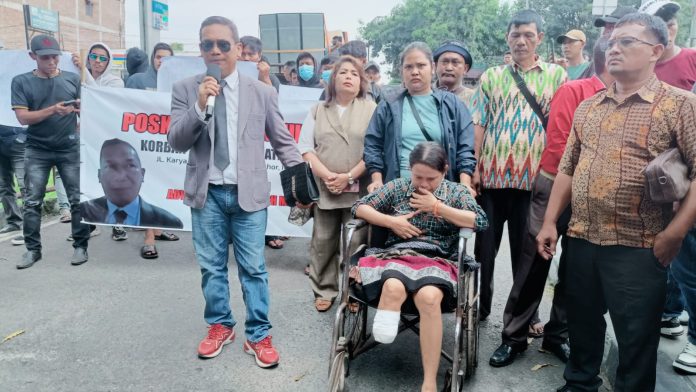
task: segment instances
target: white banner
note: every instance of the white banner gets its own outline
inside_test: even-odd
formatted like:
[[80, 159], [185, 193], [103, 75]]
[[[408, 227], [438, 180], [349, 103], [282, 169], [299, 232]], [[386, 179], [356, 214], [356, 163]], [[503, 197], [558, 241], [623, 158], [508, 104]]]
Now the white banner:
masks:
[[[12, 79], [16, 76], [36, 69], [36, 61], [31, 58], [27, 50], [0, 50], [0, 125], [19, 127], [23, 127], [17, 120], [14, 112], [11, 107], [11, 85]], [[61, 55], [58, 67], [62, 70], [76, 73], [79, 75], [80, 71], [73, 65], [70, 53], [65, 52]]]
[[[157, 91], [171, 92], [174, 82], [192, 76], [205, 73], [207, 69], [202, 57], [182, 56], [169, 56], [163, 58], [161, 66], [157, 73]], [[250, 77], [256, 79], [258, 78], [258, 71], [256, 63], [245, 61], [237, 61], [236, 66], [239, 73]]]
[[[128, 227], [158, 228], [191, 230], [190, 209], [183, 204], [183, 186], [188, 153], [175, 153], [167, 142], [170, 119], [171, 96], [167, 93], [121, 88], [98, 88], [83, 86], [81, 97], [81, 168], [80, 175], [82, 220], [94, 224], [114, 224], [118, 222]], [[117, 208], [122, 208], [127, 215], [118, 220]]]
[[[138, 219], [128, 214], [123, 226], [191, 230], [190, 211], [183, 203], [183, 185], [188, 154], [173, 153], [167, 142], [166, 135], [169, 129], [171, 97], [169, 93], [140, 90], [83, 87], [81, 114], [81, 178], [82, 202], [85, 222], [96, 224], [112, 224], [116, 223], [115, 206], [121, 207], [137, 199], [145, 202], [147, 213], [141, 213]], [[297, 237], [311, 237], [312, 222], [300, 227], [290, 224], [287, 220], [290, 209], [285, 204], [279, 173], [284, 168], [275, 155], [270, 142], [265, 140], [266, 162], [271, 189], [267, 234]], [[281, 86], [279, 105], [289, 131], [297, 142], [302, 122], [321, 94], [321, 90]], [[120, 202], [107, 203], [107, 192], [121, 198]], [[183, 223], [180, 227], [174, 226], [170, 214]], [[135, 158], [125, 162], [136, 153], [140, 166]], [[106, 141], [106, 145], [100, 161], [100, 153]], [[131, 212], [139, 210], [133, 206]]]

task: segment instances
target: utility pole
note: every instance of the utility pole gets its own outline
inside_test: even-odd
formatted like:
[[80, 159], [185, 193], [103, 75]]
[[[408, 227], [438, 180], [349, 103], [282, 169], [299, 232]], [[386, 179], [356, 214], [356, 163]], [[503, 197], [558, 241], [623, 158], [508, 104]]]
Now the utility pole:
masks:
[[142, 50], [149, 54], [152, 50], [155, 44], [160, 41], [160, 30], [154, 28], [153, 25], [152, 0], [139, 0], [140, 17], [140, 21], [139, 25], [140, 29], [140, 45]]

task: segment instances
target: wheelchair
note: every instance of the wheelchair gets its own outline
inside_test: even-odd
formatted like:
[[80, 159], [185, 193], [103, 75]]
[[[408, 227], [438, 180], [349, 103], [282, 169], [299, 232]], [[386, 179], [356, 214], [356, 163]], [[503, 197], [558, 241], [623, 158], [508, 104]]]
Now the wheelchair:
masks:
[[[370, 246], [370, 238], [375, 237], [369, 224], [362, 219], [353, 219], [344, 226], [341, 248], [342, 262], [342, 272], [339, 302], [335, 317], [330, 351], [329, 388], [330, 392], [339, 392], [347, 389], [346, 380], [350, 373], [350, 361], [380, 344], [376, 342], [367, 329], [368, 309], [370, 307], [362, 295], [358, 284], [350, 280], [349, 273], [351, 266], [356, 266], [359, 260]], [[446, 370], [444, 391], [458, 392], [462, 390], [464, 381], [473, 375], [478, 364], [479, 296], [479, 264], [466, 255], [466, 243], [473, 235], [473, 230], [464, 228], [459, 231], [457, 303], [456, 308], [450, 311], [455, 313], [454, 346], [451, 351], [442, 350], [441, 354], [452, 366]], [[405, 314], [403, 308], [398, 333], [409, 330], [419, 335], [419, 314]], [[368, 244], [360, 244], [353, 254], [349, 254], [351, 240], [361, 230], [367, 230]]]

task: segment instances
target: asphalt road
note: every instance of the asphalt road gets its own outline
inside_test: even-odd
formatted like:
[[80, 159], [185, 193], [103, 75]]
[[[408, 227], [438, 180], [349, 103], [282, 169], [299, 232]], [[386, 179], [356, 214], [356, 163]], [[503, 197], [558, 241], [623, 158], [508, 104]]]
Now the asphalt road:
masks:
[[[308, 256], [308, 239], [291, 239], [282, 250], [266, 249], [267, 264], [270, 272], [272, 336], [281, 354], [281, 364], [273, 370], [258, 369], [252, 357], [242, 352], [242, 328], [237, 328], [238, 338], [215, 359], [203, 360], [196, 358], [196, 346], [206, 331], [200, 287], [200, 273], [193, 255], [190, 234], [183, 232], [181, 242], [158, 243], [160, 258], [154, 261], [142, 260], [139, 255], [143, 232], [130, 232], [127, 242], [112, 242], [109, 229], [90, 241], [90, 262], [75, 268], [68, 263], [73, 249], [65, 239], [69, 231], [69, 225], [53, 223], [43, 229], [44, 258], [28, 270], [16, 270], [15, 265], [25, 247], [10, 245], [7, 236], [0, 240], [0, 339], [20, 330], [24, 333], [0, 344], [0, 392], [41, 391], [99, 392], [104, 391], [326, 391], [329, 345], [334, 314], [333, 310], [323, 314], [315, 312], [308, 282], [302, 271]], [[536, 341], [512, 366], [496, 370], [488, 365], [488, 358], [499, 343], [503, 308], [511, 283], [508, 247], [505, 243], [498, 256], [495, 302], [492, 316], [480, 327], [481, 355], [478, 371], [465, 386], [466, 391], [551, 391], [563, 384], [561, 362], [551, 355], [539, 352], [540, 341]], [[417, 336], [402, 333], [393, 344], [379, 347], [352, 362], [348, 385], [352, 391], [419, 391], [421, 370]], [[233, 310], [238, 321], [244, 320], [244, 309], [236, 273], [230, 275]], [[451, 346], [453, 326], [451, 317], [446, 317], [444, 346]], [[548, 318], [549, 299], [545, 298], [541, 309], [542, 318]], [[448, 363], [441, 361], [440, 384]], [[542, 364], [550, 364], [534, 372], [533, 367]]]

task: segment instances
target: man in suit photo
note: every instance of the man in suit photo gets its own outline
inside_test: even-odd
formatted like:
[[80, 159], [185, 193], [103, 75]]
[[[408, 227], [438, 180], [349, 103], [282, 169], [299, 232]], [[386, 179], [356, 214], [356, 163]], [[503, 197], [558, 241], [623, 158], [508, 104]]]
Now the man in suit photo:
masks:
[[144, 178], [145, 172], [137, 152], [133, 146], [123, 140], [115, 138], [105, 141], [102, 145], [100, 153], [100, 168], [98, 172], [98, 178], [106, 196], [80, 203], [82, 217], [85, 222], [117, 225], [151, 227], [177, 229], [183, 229], [183, 223], [179, 218], [161, 208], [146, 202], [139, 194]]
[[272, 342], [270, 333], [268, 274], [265, 267], [264, 242], [270, 198], [270, 189], [264, 157], [264, 132], [283, 165], [289, 167], [302, 163], [301, 155], [280, 114], [275, 88], [238, 73], [236, 66], [237, 58], [242, 49], [236, 24], [224, 17], [212, 15], [202, 22], [199, 34], [201, 55], [210, 72], [182, 80], [174, 84], [172, 94], [171, 123], [167, 141], [177, 151], [190, 151], [186, 170], [184, 203], [191, 207], [193, 245], [202, 275], [202, 289], [206, 304], [204, 318], [209, 325], [207, 336], [199, 343], [198, 354], [200, 358], [212, 358], [220, 354], [223, 346], [233, 341], [235, 321], [231, 311], [228, 274], [229, 242], [231, 238], [246, 309], [244, 352], [254, 356], [258, 366], [266, 368], [278, 365], [279, 355]]

